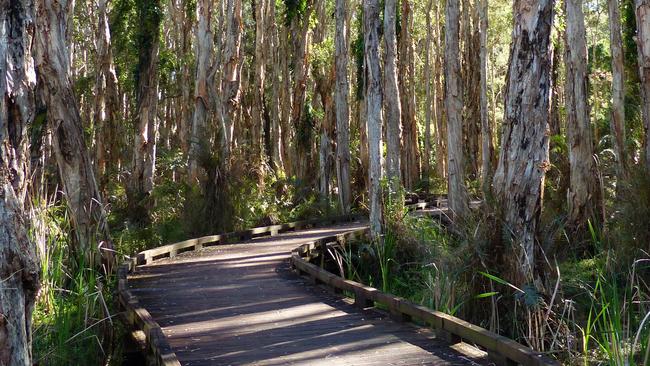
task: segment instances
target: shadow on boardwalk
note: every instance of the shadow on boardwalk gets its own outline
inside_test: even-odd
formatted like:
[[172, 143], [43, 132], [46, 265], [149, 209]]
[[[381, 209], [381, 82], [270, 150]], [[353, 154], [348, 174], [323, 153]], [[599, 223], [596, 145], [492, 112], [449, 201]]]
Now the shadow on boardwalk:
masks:
[[487, 364], [484, 360], [470, 358], [450, 348], [444, 343], [434, 338], [429, 331], [406, 324], [394, 322], [373, 311], [361, 311], [344, 301], [308, 284], [289, 270], [287, 259], [292, 249], [307, 241], [363, 227], [363, 222], [308, 230], [255, 240], [242, 244], [218, 246], [183, 254], [171, 260], [163, 260], [141, 268], [129, 281], [131, 288], [160, 325], [182, 364], [187, 365], [424, 365], [448, 365]]

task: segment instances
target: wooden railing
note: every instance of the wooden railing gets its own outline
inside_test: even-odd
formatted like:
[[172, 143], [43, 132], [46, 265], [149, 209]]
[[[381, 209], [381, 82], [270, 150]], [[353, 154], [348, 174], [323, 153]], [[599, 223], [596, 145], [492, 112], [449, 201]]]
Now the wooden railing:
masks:
[[151, 263], [155, 260], [165, 258], [172, 258], [181, 253], [200, 249], [204, 247], [231, 243], [235, 241], [244, 241], [255, 237], [274, 236], [280, 233], [337, 223], [354, 221], [362, 218], [362, 215], [345, 215], [335, 217], [304, 220], [283, 224], [252, 228], [247, 230], [216, 235], [205, 236], [159, 247], [141, 252], [135, 256], [122, 262], [117, 271], [118, 281], [118, 299], [123, 311], [125, 321], [134, 331], [144, 336], [145, 350], [148, 365], [163, 366], [179, 366], [180, 363], [165, 337], [159, 324], [155, 322], [150, 313], [141, 306], [138, 299], [128, 287], [128, 275], [136, 271], [138, 266]]
[[[368, 235], [368, 229], [362, 229], [327, 237], [304, 244], [292, 252], [291, 261], [292, 266], [298, 273], [307, 275], [313, 282], [322, 284], [333, 289], [338, 293], [345, 291], [353, 295], [355, 305], [361, 308], [372, 307], [379, 303], [387, 308], [392, 318], [401, 321], [408, 321], [415, 319], [434, 328], [438, 336], [452, 343], [458, 343], [462, 341], [478, 346], [486, 351], [491, 359], [499, 365], [512, 365], [519, 364], [523, 365], [540, 366], [559, 365], [559, 363], [529, 348], [510, 339], [487, 330], [450, 315], [423, 307], [403, 298], [392, 295], [354, 281], [347, 280], [324, 269], [323, 262], [325, 255], [333, 245], [344, 247], [352, 240]], [[320, 266], [311, 263], [315, 258], [320, 258]]]

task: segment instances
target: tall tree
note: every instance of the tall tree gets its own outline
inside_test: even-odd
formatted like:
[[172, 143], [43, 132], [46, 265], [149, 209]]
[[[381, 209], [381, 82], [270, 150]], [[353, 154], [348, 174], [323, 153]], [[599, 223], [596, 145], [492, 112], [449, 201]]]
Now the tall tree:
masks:
[[367, 73], [367, 86], [365, 99], [366, 105], [370, 168], [369, 167], [370, 193], [370, 224], [371, 234], [374, 239], [378, 239], [382, 231], [382, 219], [383, 213], [381, 187], [382, 171], [382, 101], [381, 76], [379, 50], [379, 32], [380, 24], [378, 0], [367, 0], [363, 2], [364, 10], [364, 50]]
[[147, 199], [154, 187], [157, 130], [158, 126], [157, 114], [158, 110], [158, 70], [160, 27], [162, 19], [162, 11], [160, 5], [160, 0], [137, 2], [137, 10], [140, 27], [137, 37], [137, 43], [139, 48], [137, 76], [136, 96], [137, 100], [136, 131], [133, 149], [133, 166], [129, 190], [128, 188], [131, 219], [136, 222], [147, 222], [149, 218], [148, 208], [150, 204]]
[[501, 148], [493, 185], [502, 213], [504, 236], [509, 239], [513, 253], [509, 264], [512, 271], [511, 281], [518, 287], [533, 280], [535, 259], [535, 242], [542, 206], [545, 173], [549, 166], [549, 140], [548, 131], [551, 85], [552, 49], [550, 39], [553, 20], [553, 0], [536, 0], [529, 2], [519, 0], [514, 3], [514, 19], [508, 76], [505, 88], [505, 109]]
[[280, 97], [281, 81], [280, 77], [282, 73], [280, 55], [280, 44], [278, 30], [276, 24], [276, 20], [275, 1], [269, 1], [267, 8], [267, 18], [266, 22], [267, 32], [267, 49], [271, 56], [267, 56], [271, 63], [270, 71], [272, 75], [272, 83], [268, 100], [268, 104], [269, 115], [271, 122], [270, 134], [271, 148], [271, 166], [277, 172], [282, 171], [284, 167], [283, 157], [282, 153], [283, 149], [283, 144], [281, 128], [281, 101]]
[[211, 28], [212, 8], [213, 0], [197, 0], [196, 11], [198, 23], [196, 29], [196, 72], [194, 96], [195, 99], [191, 130], [191, 135], [188, 159], [189, 177], [190, 181], [195, 181], [199, 175], [199, 162], [201, 155], [205, 153], [202, 149], [206, 148], [205, 144], [208, 140], [209, 134], [207, 130], [207, 121], [215, 98], [211, 92], [209, 76], [212, 68], [212, 60], [213, 36]]
[[608, 0], [610, 40], [610, 48], [612, 68], [612, 113], [610, 121], [611, 132], [614, 137], [614, 144], [617, 160], [617, 175], [620, 181], [627, 176], [626, 165], [627, 159], [625, 145], [625, 108], [624, 104], [625, 88], [623, 45], [621, 31], [621, 18], [618, 0]]
[[402, 136], [403, 140], [402, 147], [402, 158], [400, 163], [404, 185], [408, 189], [412, 189], [417, 182], [420, 176], [420, 162], [418, 136], [418, 130], [416, 117], [415, 74], [415, 60], [412, 37], [413, 19], [411, 4], [409, 0], [401, 0], [399, 52], [399, 73], [398, 77], [401, 86], [399, 95], [401, 100]]
[[350, 173], [350, 143], [349, 138], [350, 130], [348, 97], [349, 99], [348, 70], [348, 32], [347, 11], [346, 0], [336, 0], [335, 19], [336, 17], [335, 44], [335, 64], [336, 74], [335, 97], [336, 123], [336, 143], [337, 155], [336, 162], [337, 178], [339, 197], [339, 203], [343, 214], [350, 214], [351, 198]]
[[107, 167], [116, 164], [117, 154], [117, 129], [119, 106], [118, 84], [113, 58], [107, 6], [109, 0], [98, 0], [97, 5], [97, 13], [98, 19], [97, 32], [97, 68], [95, 84], [95, 117], [94, 117], [96, 133], [96, 164], [102, 191], [108, 180]]
[[434, 112], [434, 98], [435, 90], [432, 86], [431, 77], [431, 46], [433, 39], [433, 29], [431, 15], [433, 4], [433, 0], [428, 0], [426, 7], [426, 23], [425, 56], [424, 77], [425, 87], [425, 126], [424, 147], [423, 170], [423, 179], [428, 183], [431, 169], [430, 163], [431, 155], [431, 125]]
[[448, 192], [449, 206], [455, 217], [462, 217], [466, 215], [468, 210], [468, 197], [464, 181], [464, 167], [462, 125], [463, 98], [462, 85], [460, 78], [460, 65], [459, 56], [460, 52], [459, 41], [459, 31], [460, 7], [459, 0], [448, 0], [446, 4], [445, 29], [445, 81], [446, 91], [445, 98], [447, 122], [447, 146]]
[[488, 193], [492, 179], [492, 158], [494, 150], [493, 143], [492, 129], [490, 125], [488, 113], [487, 86], [487, 55], [488, 23], [488, 7], [487, 0], [476, 0], [476, 7], [478, 8], [479, 20], [479, 26], [480, 48], [479, 54], [480, 70], [480, 110], [481, 132], [481, 154], [482, 164], [481, 173], [483, 192]]
[[28, 132], [36, 113], [34, 95], [36, 81], [31, 47], [34, 35], [34, 4], [32, 0], [0, 0], [0, 28], [3, 34], [0, 46], [0, 224], [2, 230], [0, 237], [0, 315], [0, 364], [9, 365], [32, 365], [32, 316], [39, 287], [40, 268], [34, 246], [27, 236], [24, 209], [28, 172]]
[[[307, 97], [306, 90], [308, 82], [309, 70], [310, 26], [310, 21], [311, 15], [314, 9], [314, 4], [313, 0], [306, 0], [303, 9], [289, 9], [288, 14], [292, 14], [290, 18], [290, 31], [293, 48], [293, 78], [291, 106], [291, 124], [296, 130], [295, 148], [294, 171], [295, 175], [303, 181], [307, 179], [311, 171], [311, 159], [310, 159], [312, 136], [312, 132], [305, 120], [305, 105]], [[297, 2], [291, 6], [298, 8]]]
[[106, 263], [110, 264], [112, 257], [112, 244], [106, 220], [106, 216], [88, 151], [84, 138], [82, 122], [70, 77], [69, 48], [66, 35], [72, 20], [68, 18], [72, 3], [65, 0], [36, 0], [36, 24], [38, 31], [35, 38], [36, 66], [46, 104], [49, 127], [53, 134], [52, 145], [76, 237], [75, 253], [80, 257], [84, 256], [89, 266], [100, 266], [102, 257]]
[[650, 171], [650, 0], [635, 0], [635, 10], [637, 26], [637, 41], [639, 74], [641, 83], [642, 107], [642, 113], [645, 132], [644, 151], [644, 155], [646, 170]]
[[570, 170], [570, 186], [567, 196], [569, 210], [568, 225], [574, 229], [585, 226], [588, 220], [598, 214], [600, 191], [597, 182], [597, 176], [596, 167], [593, 155], [594, 151], [589, 112], [587, 82], [587, 57], [586, 34], [581, 0], [565, 0], [566, 28], [565, 38], [566, 44], [566, 55], [565, 59], [566, 71], [566, 104]]
[[226, 27], [225, 42], [222, 57], [222, 65], [223, 71], [221, 83], [218, 115], [221, 125], [221, 147], [222, 153], [221, 160], [225, 167], [229, 166], [230, 162], [233, 140], [235, 114], [239, 106], [241, 95], [241, 78], [239, 65], [241, 56], [242, 20], [242, 0], [227, 0], [226, 18]]
[[264, 101], [264, 97], [266, 74], [266, 57], [267, 51], [266, 46], [267, 42], [266, 37], [265, 20], [267, 0], [253, 0], [254, 6], [254, 15], [256, 28], [255, 35], [254, 75], [253, 89], [252, 120], [251, 136], [252, 142], [251, 146], [252, 160], [255, 166], [262, 166], [262, 137], [261, 132], [265, 113], [264, 109], [265, 105]]
[[390, 182], [391, 191], [396, 191], [401, 184], [401, 162], [402, 140], [402, 119], [400, 95], [398, 84], [397, 67], [396, 15], [398, 2], [397, 0], [385, 0], [384, 5], [384, 47], [385, 51], [384, 60], [384, 103], [386, 122], [386, 175]]

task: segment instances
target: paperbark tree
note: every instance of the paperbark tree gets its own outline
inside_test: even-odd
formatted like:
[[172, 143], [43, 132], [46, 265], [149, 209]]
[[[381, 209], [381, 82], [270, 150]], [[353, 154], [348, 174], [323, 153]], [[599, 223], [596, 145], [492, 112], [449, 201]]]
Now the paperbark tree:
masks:
[[103, 205], [95, 178], [94, 172], [84, 138], [82, 122], [70, 77], [69, 53], [65, 35], [71, 21], [68, 17], [71, 2], [63, 0], [36, 0], [36, 26], [38, 30], [35, 35], [36, 68], [43, 88], [49, 126], [53, 134], [52, 145], [76, 237], [75, 254], [79, 257], [85, 257], [87, 266], [98, 267], [103, 263], [110, 266], [113, 257], [112, 246]]
[[129, 210], [131, 218], [135, 222], [146, 223], [149, 219], [149, 202], [148, 197], [153, 190], [155, 169], [157, 132], [158, 126], [157, 114], [158, 110], [158, 70], [160, 27], [162, 16], [159, 0], [143, 2], [137, 2], [138, 6], [137, 11], [141, 29], [138, 34], [139, 57], [138, 61], [136, 94], [137, 102], [137, 111], [136, 132], [133, 149], [133, 168], [131, 175], [130, 186], [128, 190]]
[[24, 214], [24, 206], [27, 184], [29, 156], [28, 151], [28, 130], [36, 115], [34, 95], [36, 80], [31, 47], [34, 35], [34, 3], [30, 0], [0, 0], [0, 29], [2, 29], [2, 41], [0, 45], [0, 224], [2, 230], [0, 237], [0, 315], [0, 364], [7, 365], [27, 366], [32, 365], [32, 315], [39, 287], [40, 266], [33, 243], [28, 239]]
[[221, 145], [222, 155], [220, 158], [224, 167], [228, 167], [230, 163], [233, 139], [235, 115], [240, 103], [241, 91], [241, 82], [240, 69], [239, 65], [241, 54], [242, 22], [242, 4], [241, 0], [227, 0], [227, 7], [226, 11], [227, 19], [225, 41], [222, 64], [223, 71], [220, 90], [221, 92], [218, 115], [221, 125]]
[[342, 213], [346, 214], [350, 213], [351, 201], [350, 170], [350, 143], [349, 138], [350, 130], [348, 97], [349, 99], [348, 70], [348, 30], [347, 13], [346, 0], [336, 0], [335, 19], [336, 17], [335, 44], [335, 68], [336, 72], [335, 97], [336, 123], [336, 150], [337, 156], [336, 161], [337, 179], [339, 194], [338, 198]]
[[94, 119], [96, 132], [96, 163], [101, 191], [108, 182], [107, 166], [115, 166], [117, 155], [117, 133], [116, 126], [118, 122], [119, 102], [117, 79], [113, 58], [107, 8], [108, 0], [98, 0], [97, 7], [98, 24], [97, 29], [97, 69], [95, 85], [95, 115]]
[[368, 133], [369, 154], [370, 212], [370, 228], [373, 239], [378, 240], [382, 232], [382, 222], [383, 210], [381, 189], [382, 169], [382, 99], [379, 48], [379, 30], [380, 24], [378, 0], [367, 0], [363, 2], [364, 16], [364, 44], [365, 64], [367, 72], [366, 106]]
[[459, 0], [448, 0], [446, 5], [445, 28], [445, 82], [446, 90], [445, 99], [447, 123], [447, 146], [448, 192], [449, 206], [455, 218], [461, 218], [468, 213], [468, 197], [464, 181], [464, 169], [462, 125], [463, 98], [462, 85], [460, 78], [459, 43], [459, 27], [460, 7]]
[[513, 253], [508, 264], [512, 272], [509, 280], [518, 287], [534, 280], [535, 256], [535, 242], [542, 206], [545, 173], [549, 166], [549, 137], [548, 130], [551, 86], [552, 46], [550, 40], [553, 17], [553, 0], [536, 0], [529, 2], [519, 0], [514, 3], [514, 19], [508, 76], [505, 88], [505, 107], [504, 122], [498, 166], [495, 173], [493, 188], [502, 212], [504, 236], [509, 239]]
[[198, 0], [196, 7], [197, 22], [196, 35], [196, 72], [194, 96], [195, 100], [191, 129], [191, 136], [188, 157], [189, 181], [194, 183], [199, 177], [199, 160], [201, 155], [205, 153], [202, 149], [206, 149], [206, 145], [209, 135], [207, 129], [207, 122], [215, 97], [209, 92], [213, 90], [209, 85], [209, 77], [212, 67], [212, 60], [213, 36], [211, 28], [212, 8], [213, 0]]
[[424, 147], [423, 168], [423, 179], [428, 183], [431, 169], [430, 163], [431, 155], [431, 126], [434, 109], [434, 88], [432, 88], [431, 77], [431, 47], [433, 35], [433, 28], [431, 20], [431, 13], [433, 5], [433, 0], [428, 0], [426, 8], [426, 23], [425, 56], [424, 77], [425, 87], [425, 126]]
[[487, 86], [487, 53], [488, 19], [488, 7], [487, 0], [476, 0], [476, 7], [478, 8], [479, 20], [479, 26], [480, 48], [479, 54], [480, 64], [480, 109], [481, 131], [481, 156], [482, 162], [481, 167], [482, 185], [484, 194], [490, 191], [490, 185], [492, 181], [492, 157], [494, 152], [492, 130], [490, 125], [488, 113]]
[[420, 163], [417, 122], [416, 118], [415, 81], [415, 60], [411, 33], [412, 29], [413, 18], [411, 6], [409, 0], [401, 0], [401, 29], [399, 43], [399, 73], [398, 78], [400, 82], [401, 115], [402, 121], [402, 155], [400, 164], [402, 172], [402, 178], [404, 186], [408, 189], [412, 189], [420, 177]]
[[570, 171], [570, 186], [567, 197], [569, 211], [568, 216], [568, 225], [573, 229], [584, 228], [588, 220], [598, 217], [600, 198], [595, 161], [593, 156], [594, 151], [589, 112], [587, 82], [587, 57], [586, 34], [581, 0], [565, 0], [566, 28], [565, 38], [566, 50], [565, 64], [566, 68], [566, 102]]
[[271, 55], [267, 57], [271, 60], [272, 66], [269, 71], [272, 73], [272, 84], [270, 90], [268, 110], [271, 121], [270, 137], [271, 143], [271, 167], [277, 172], [284, 170], [284, 165], [282, 152], [283, 146], [281, 127], [281, 100], [280, 96], [281, 82], [281, 73], [280, 46], [278, 31], [276, 25], [275, 12], [275, 1], [269, 1], [267, 8], [266, 22], [267, 30], [267, 43], [268, 51]]
[[639, 73], [641, 85], [642, 105], [642, 113], [645, 132], [644, 151], [644, 157], [646, 170], [650, 172], [650, 0], [635, 0], [635, 10], [637, 26], [637, 35], [636, 39], [638, 52], [638, 59]]
[[260, 167], [262, 162], [262, 126], [264, 119], [264, 96], [266, 73], [266, 47], [265, 16], [267, 4], [267, 0], [254, 0], [254, 10], [256, 30], [255, 35], [254, 76], [253, 89], [252, 118], [251, 138], [252, 140], [251, 148], [252, 160], [254, 165]]
[[398, 84], [397, 67], [396, 15], [398, 0], [385, 0], [384, 5], [384, 47], [385, 51], [384, 60], [384, 105], [386, 121], [386, 175], [389, 180], [391, 191], [396, 192], [401, 185], [401, 164], [402, 142], [402, 119], [400, 95]]
[[612, 69], [612, 113], [610, 123], [610, 128], [614, 138], [614, 145], [617, 161], [617, 172], [618, 180], [622, 181], [627, 175], [626, 165], [627, 161], [625, 145], [625, 109], [624, 105], [625, 87], [624, 66], [621, 27], [621, 19], [618, 0], [608, 0], [610, 40], [610, 45]]

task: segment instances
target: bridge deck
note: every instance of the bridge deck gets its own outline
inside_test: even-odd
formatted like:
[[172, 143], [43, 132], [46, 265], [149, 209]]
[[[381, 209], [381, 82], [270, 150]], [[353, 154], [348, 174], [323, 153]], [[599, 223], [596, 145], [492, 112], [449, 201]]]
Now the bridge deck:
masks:
[[131, 289], [160, 325], [182, 364], [187, 365], [451, 365], [486, 364], [484, 360], [470, 357], [453, 349], [426, 330], [407, 324], [394, 322], [373, 311], [361, 311], [346, 302], [315, 287], [305, 285], [304, 280], [289, 271], [287, 259], [292, 249], [307, 241], [363, 227], [360, 222], [306, 230], [253, 240], [247, 243], [211, 247], [182, 254], [172, 260], [166, 259], [141, 267], [128, 279]]

